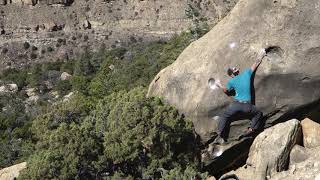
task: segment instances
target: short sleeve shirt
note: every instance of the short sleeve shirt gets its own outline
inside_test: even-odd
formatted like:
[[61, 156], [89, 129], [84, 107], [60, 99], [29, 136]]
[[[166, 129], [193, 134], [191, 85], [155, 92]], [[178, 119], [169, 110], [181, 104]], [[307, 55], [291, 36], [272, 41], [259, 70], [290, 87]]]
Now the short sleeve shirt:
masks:
[[230, 90], [234, 89], [236, 93], [235, 97], [233, 97], [237, 100], [242, 101], [251, 101], [251, 79], [252, 73], [253, 73], [251, 69], [248, 68], [246, 69], [238, 75], [233, 78], [230, 79], [227, 84], [227, 89]]

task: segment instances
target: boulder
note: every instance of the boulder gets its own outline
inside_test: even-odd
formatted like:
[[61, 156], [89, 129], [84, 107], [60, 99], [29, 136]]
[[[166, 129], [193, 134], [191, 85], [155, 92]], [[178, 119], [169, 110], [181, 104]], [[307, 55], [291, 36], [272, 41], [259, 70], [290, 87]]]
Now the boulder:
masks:
[[60, 77], [60, 81], [61, 79], [62, 81], [71, 79], [72, 75], [68, 74], [67, 72], [63, 72]]
[[59, 92], [57, 91], [50, 91], [50, 93], [49, 94], [55, 99], [59, 98], [60, 96], [59, 97]]
[[70, 92], [70, 93], [64, 96], [63, 98], [63, 102], [67, 102], [73, 97], [74, 93], [75, 92]]
[[[257, 60], [257, 54], [264, 47], [267, 51], [267, 55], [254, 75], [252, 90], [253, 101], [264, 114], [264, 120], [266, 120], [266, 127], [295, 118], [299, 119], [313, 108], [320, 105], [320, 62], [318, 58], [320, 54], [319, 34], [320, 28], [320, 15], [317, 8], [319, 4], [319, 0], [304, 0], [300, 1], [292, 0], [279, 0], [275, 1], [265, 0], [250, 1], [246, 0], [240, 0], [228, 15], [223, 19], [209, 32], [198, 40], [192, 43], [184, 50], [173, 64], [159, 72], [149, 86], [148, 96], [161, 96], [170, 104], [175, 106], [189, 118], [193, 120], [195, 129], [205, 143], [211, 138], [210, 134], [216, 130], [220, 114], [232, 100], [219, 89], [211, 90], [208, 86], [208, 78], [218, 79], [225, 85], [229, 78], [226, 72], [227, 67], [237, 66], [242, 70], [251, 66]], [[235, 139], [248, 128], [249, 120], [232, 122], [228, 139]], [[238, 152], [239, 156], [243, 156], [242, 152]]]
[[[148, 96], [162, 96], [168, 102], [176, 107], [194, 121], [196, 132], [203, 138], [217, 127], [217, 118], [212, 117], [218, 116], [231, 101], [220, 89], [212, 90], [208, 88], [208, 79], [212, 77], [220, 80], [225, 85], [228, 78], [226, 71], [227, 67], [237, 66], [242, 70], [249, 67], [254, 63], [261, 48], [266, 48], [268, 53], [255, 75], [254, 84], [253, 99], [258, 108], [262, 110], [267, 120], [267, 125], [272, 125], [290, 119], [298, 117], [319, 103], [320, 91], [320, 62], [318, 58], [320, 54], [319, 34], [320, 26], [320, 15], [317, 8], [319, 4], [319, 0], [285, 0], [272, 1], [268, 0], [258, 0], [252, 1], [240, 0], [228, 16], [223, 19], [209, 32], [201, 38], [188, 46], [172, 65], [160, 71], [149, 86]], [[236, 136], [248, 127], [248, 120], [237, 124], [232, 124], [230, 131], [231, 138]]]
[[306, 118], [301, 122], [303, 134], [303, 143], [306, 148], [312, 148], [320, 146], [320, 124], [315, 122], [310, 119]]
[[36, 94], [36, 88], [29, 88], [25, 90], [27, 95], [29, 96], [27, 97], [35, 96]]
[[280, 123], [272, 127], [267, 129], [257, 136], [254, 141], [250, 149], [249, 155], [247, 160], [246, 165], [238, 169], [227, 174], [234, 174], [241, 179], [247, 179], [264, 180], [271, 177], [278, 172], [288, 169], [289, 155], [291, 150], [296, 143], [301, 132], [301, 129], [299, 121], [295, 119], [283, 123]]
[[8, 167], [0, 170], [0, 179], [3, 180], [12, 180], [16, 179], [19, 175], [20, 171], [26, 168], [27, 164], [28, 163], [24, 162], [13, 166]]
[[205, 179], [207, 180], [215, 180], [217, 179], [213, 176], [210, 176]]
[[305, 160], [297, 163], [294, 163], [290, 162], [290, 167], [287, 171], [283, 171], [276, 174], [269, 179], [274, 180], [281, 180], [285, 179], [296, 180], [320, 180], [320, 147], [316, 147], [318, 148], [309, 149], [305, 149], [309, 157]]
[[18, 87], [17, 84], [8, 84], [6, 85], [0, 86], [0, 93], [14, 93], [18, 91]]
[[35, 96], [32, 96], [28, 98], [27, 97], [26, 103], [30, 105], [34, 104], [38, 102], [40, 98], [38, 95], [33, 95]]
[[230, 169], [234, 169], [235, 167], [239, 167], [247, 157], [249, 152], [249, 148], [252, 143], [253, 139], [251, 138], [244, 138], [239, 141], [233, 141], [225, 145], [219, 145], [211, 143], [208, 148], [202, 151], [201, 156], [201, 160], [204, 172], [205, 171], [210, 172], [210, 174], [217, 175], [221, 174], [226, 171]]
[[304, 161], [309, 158], [309, 156], [306, 148], [303, 147], [299, 145], [295, 145], [291, 151], [290, 154], [290, 162], [289, 166], [291, 166], [297, 163], [303, 162]]

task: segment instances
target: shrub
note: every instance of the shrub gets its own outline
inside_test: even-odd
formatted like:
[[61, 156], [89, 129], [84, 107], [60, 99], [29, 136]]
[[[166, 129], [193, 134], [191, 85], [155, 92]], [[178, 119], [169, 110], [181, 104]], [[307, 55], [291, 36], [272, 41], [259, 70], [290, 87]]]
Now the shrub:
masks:
[[[195, 154], [199, 153], [197, 147], [192, 125], [190, 121], [185, 120], [183, 116], [174, 108], [164, 104], [162, 100], [158, 98], [145, 98], [146, 89], [139, 87], [128, 92], [122, 91], [110, 95], [100, 100], [92, 112], [92, 105], [94, 102], [87, 99], [82, 96], [77, 95], [68, 102], [62, 104], [58, 104], [47, 113], [34, 120], [32, 127], [35, 136], [36, 144], [36, 150], [29, 160], [29, 168], [22, 172], [21, 177], [25, 179], [74, 179], [72, 178], [91, 179], [100, 178], [108, 176], [113, 179], [121, 177], [121, 179], [135, 179], [145, 177], [159, 177], [159, 169], [170, 170], [179, 166], [182, 171], [188, 167], [196, 170], [199, 164]], [[91, 114], [87, 115], [91, 110]]]
[[[177, 57], [188, 44], [191, 43], [192, 35], [188, 33], [185, 33], [174, 38], [167, 43], [151, 43], [147, 45], [134, 46], [128, 49], [116, 49], [107, 54], [105, 59], [96, 75], [91, 82], [89, 88], [89, 93], [94, 96], [101, 97], [122, 90], [128, 90], [138, 86], [148, 86], [156, 74], [163, 68], [174, 62]], [[133, 54], [132, 60], [128, 60], [124, 58], [125, 53], [129, 53]], [[110, 65], [115, 68], [110, 69]]]
[[68, 61], [61, 64], [60, 67], [60, 71], [62, 72], [66, 72], [70, 74], [73, 74], [74, 68], [74, 64], [75, 64], [73, 60], [72, 61]]
[[162, 175], [161, 180], [165, 180], [180, 179], [188, 180], [195, 179], [193, 180], [200, 179], [207, 179], [208, 175], [207, 173], [200, 173], [198, 170], [188, 166], [184, 171], [181, 167], [177, 167], [169, 171], [163, 170], [161, 171]]
[[72, 89], [72, 86], [69, 80], [61, 80], [55, 85], [54, 89], [60, 93], [58, 94], [65, 95]]
[[45, 78], [45, 74], [42, 70], [41, 64], [36, 64], [32, 66], [28, 71], [28, 72], [27, 76], [26, 81], [31, 87], [35, 87], [40, 85], [41, 83]]
[[71, 80], [72, 89], [76, 91], [80, 92], [84, 94], [87, 94], [87, 86], [89, 79], [87, 77], [83, 76], [73, 76]]
[[102, 136], [104, 141], [104, 159], [110, 160], [114, 168], [109, 170], [109, 172], [122, 172], [127, 175], [130, 175], [136, 178], [146, 176], [154, 177], [157, 172], [158, 168], [171, 169], [177, 166], [185, 168], [187, 164], [196, 168], [198, 162], [194, 155], [199, 152], [195, 146], [196, 142], [193, 132], [192, 122], [185, 120], [183, 116], [174, 108], [164, 104], [160, 98], [145, 98], [145, 89], [138, 87], [127, 93], [123, 91], [112, 94], [101, 101], [98, 105], [92, 116], [88, 118], [89, 121], [96, 122], [96, 132], [98, 137]]
[[24, 49], [29, 49], [30, 45], [28, 42], [24, 42], [23, 47], [24, 45]]
[[20, 97], [13, 95], [8, 94], [6, 95], [0, 95], [0, 109], [7, 109], [0, 112], [0, 145], [1, 143], [0, 150], [0, 168], [4, 168], [4, 167], [12, 165], [17, 161], [23, 159], [31, 153], [32, 145], [30, 141], [31, 140], [30, 121], [28, 115], [24, 113], [25, 109], [23, 101]]
[[47, 46], [47, 51], [49, 52], [53, 52], [54, 51], [54, 47], [53, 49], [50, 45], [48, 48]]
[[79, 179], [80, 177], [84, 179], [91, 179], [95, 177], [99, 171], [96, 168], [95, 162], [98, 160], [98, 155], [102, 153], [102, 144], [92, 135], [93, 127], [82, 122], [85, 116], [86, 117], [93, 107], [92, 102], [83, 96], [76, 94], [67, 102], [54, 105], [44, 114], [38, 117], [33, 121], [31, 130], [34, 134], [34, 140], [36, 141], [35, 150], [28, 160], [28, 168], [20, 173], [22, 174], [18, 178], [25, 179]]
[[31, 53], [30, 56], [31, 59], [36, 59], [37, 58], [37, 54], [33, 53]]
[[91, 75], [94, 71], [94, 67], [90, 61], [90, 60], [92, 56], [91, 54], [87, 49], [81, 56], [78, 60], [75, 61], [74, 74], [77, 75], [86, 75], [84, 76]]
[[25, 70], [10, 69], [6, 69], [8, 70], [5, 70], [0, 78], [6, 82], [9, 83], [14, 83], [18, 85], [19, 89], [20, 89], [25, 86], [26, 86], [27, 82], [26, 81], [27, 71]]

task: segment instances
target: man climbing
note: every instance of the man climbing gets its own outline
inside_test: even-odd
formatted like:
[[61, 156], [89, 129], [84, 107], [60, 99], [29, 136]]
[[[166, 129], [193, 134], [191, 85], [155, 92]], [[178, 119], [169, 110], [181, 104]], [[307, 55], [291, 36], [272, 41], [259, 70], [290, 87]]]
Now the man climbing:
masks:
[[229, 95], [231, 91], [235, 91], [234, 101], [229, 105], [220, 118], [217, 133], [218, 135], [214, 142], [214, 143], [221, 144], [225, 143], [228, 136], [228, 129], [230, 128], [230, 124], [236, 116], [241, 115], [249, 116], [251, 119], [251, 125], [248, 129], [246, 133], [239, 137], [239, 138], [251, 136], [255, 135], [261, 126], [262, 122], [262, 116], [263, 116], [262, 112], [257, 109], [256, 106], [251, 103], [252, 98], [251, 95], [251, 86], [252, 86], [251, 82], [252, 75], [257, 69], [261, 63], [263, 58], [266, 54], [264, 50], [258, 57], [256, 61], [251, 67], [244, 70], [243, 72], [239, 73], [239, 69], [235, 67], [227, 69], [227, 74], [232, 78], [228, 80], [228, 82], [225, 88], [219, 81], [217, 86], [222, 89], [225, 94]]

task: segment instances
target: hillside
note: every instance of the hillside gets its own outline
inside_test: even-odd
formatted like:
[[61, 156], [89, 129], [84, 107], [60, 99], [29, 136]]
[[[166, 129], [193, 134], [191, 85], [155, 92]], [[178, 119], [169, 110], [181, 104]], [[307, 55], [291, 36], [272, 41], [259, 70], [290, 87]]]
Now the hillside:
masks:
[[[88, 49], [95, 51], [102, 47], [111, 48], [126, 46], [137, 42], [142, 43], [158, 41], [165, 41], [180, 33], [196, 26], [195, 20], [200, 21], [211, 26], [217, 23], [221, 18], [225, 16], [234, 5], [236, 1], [208, 0], [203, 1], [175, 0], [174, 1], [168, 0], [155, 1], [143, 0], [81, 0], [77, 1], [65, 0], [20, 0], [16, 1], [2, 0], [0, 2], [0, 70], [11, 67], [20, 67], [29, 64], [44, 62], [50, 62], [59, 60], [73, 59], [83, 53], [84, 49]], [[195, 10], [192, 15], [187, 16], [185, 11]]]

